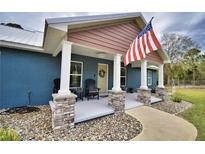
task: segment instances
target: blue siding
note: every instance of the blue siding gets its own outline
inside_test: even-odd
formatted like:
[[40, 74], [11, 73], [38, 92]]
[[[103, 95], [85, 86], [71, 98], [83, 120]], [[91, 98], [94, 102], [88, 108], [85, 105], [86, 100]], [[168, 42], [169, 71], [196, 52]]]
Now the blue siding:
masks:
[[127, 68], [127, 88], [138, 88], [140, 87], [141, 79], [140, 72], [141, 72], [140, 68], [131, 68], [131, 65], [128, 65]]
[[[131, 68], [131, 65], [129, 65], [126, 67], [127, 71], [127, 78], [126, 83], [127, 81], [127, 86], [128, 88], [132, 88], [137, 89], [135, 88], [140, 88], [141, 78], [141, 69], [139, 68]], [[157, 83], [157, 77], [156, 70], [152, 70], [152, 86], [149, 87], [156, 87]]]
[[152, 84], [153, 82], [152, 86], [155, 87], [157, 86], [157, 71], [156, 70], [152, 70], [152, 82], [153, 80]]
[[1, 97], [0, 108], [13, 107], [27, 105], [29, 101], [28, 96], [28, 92], [31, 91], [31, 105], [47, 104], [51, 98], [52, 91], [53, 85], [53, 78], [59, 77], [60, 71], [60, 57], [53, 57], [50, 55], [38, 53], [30, 52], [26, 52], [13, 49], [3, 48], [1, 53], [2, 69], [1, 75], [2, 81], [1, 90], [2, 88]]

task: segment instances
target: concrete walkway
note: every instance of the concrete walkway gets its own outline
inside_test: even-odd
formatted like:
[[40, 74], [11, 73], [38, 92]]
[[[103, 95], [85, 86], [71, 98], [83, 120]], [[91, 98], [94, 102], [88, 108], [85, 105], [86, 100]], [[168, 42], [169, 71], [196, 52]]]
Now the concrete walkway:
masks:
[[175, 141], [179, 140], [182, 141], [191, 140], [195, 140], [197, 135], [197, 131], [195, 127], [190, 123], [183, 119], [177, 116], [149, 107], [145, 106], [141, 106], [133, 109], [127, 110], [126, 113], [134, 117], [140, 121], [142, 123], [143, 127], [143, 131], [136, 137], [131, 140], [138, 141], [136, 140], [145, 141]]

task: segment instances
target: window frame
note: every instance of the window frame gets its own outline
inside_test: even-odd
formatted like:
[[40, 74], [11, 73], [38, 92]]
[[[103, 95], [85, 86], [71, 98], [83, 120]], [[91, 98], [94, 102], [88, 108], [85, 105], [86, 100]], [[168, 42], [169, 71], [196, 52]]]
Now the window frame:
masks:
[[[121, 87], [126, 87], [126, 83], [127, 83], [126, 80], [127, 79], [127, 70], [126, 70], [126, 67], [123, 66], [121, 66], [121, 69], [123, 68], [123, 69], [125, 69], [125, 76], [122, 76], [122, 74], [120, 74], [120, 85]], [[125, 85], [121, 85], [121, 78], [125, 78]], [[120, 71], [121, 71], [121, 70]]]
[[[148, 86], [152, 86], [153, 85], [153, 71], [152, 70], [148, 70], [148, 72], [147, 72], [147, 84]], [[152, 79], [150, 80], [151, 81], [151, 84], [149, 84], [149, 79]], [[151, 76], [149, 76], [149, 73], [151, 74]], [[151, 73], [150, 72], [151, 72]]]
[[[83, 74], [83, 62], [81, 61], [75, 61], [71, 60], [71, 66], [73, 61], [73, 63], [80, 63], [81, 65], [81, 74], [72, 74], [70, 73], [70, 77], [71, 79], [71, 75], [74, 76], [81, 76], [81, 80], [80, 87], [70, 87], [70, 82], [69, 85], [70, 90], [71, 89], [82, 88]], [[70, 72], [71, 72], [71, 68], [70, 67]], [[70, 81], [71, 83], [71, 80]]]

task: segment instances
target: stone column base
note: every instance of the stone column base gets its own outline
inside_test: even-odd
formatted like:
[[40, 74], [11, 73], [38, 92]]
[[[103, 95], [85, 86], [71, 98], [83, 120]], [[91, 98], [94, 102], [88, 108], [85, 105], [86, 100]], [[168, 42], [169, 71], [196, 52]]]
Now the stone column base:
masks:
[[113, 108], [114, 108], [115, 113], [120, 113], [125, 111], [125, 91], [117, 91], [119, 92], [113, 91], [109, 91], [108, 104]]
[[151, 89], [138, 89], [137, 97], [137, 101], [144, 103], [146, 105], [150, 106], [151, 104]]
[[167, 93], [165, 89], [166, 88], [162, 88], [158, 87], [156, 89], [156, 96], [160, 98], [164, 101], [167, 100]]
[[64, 133], [68, 131], [68, 129], [74, 127], [74, 117], [75, 111], [74, 113], [76, 99], [76, 95], [72, 94], [67, 95], [57, 94], [53, 94], [53, 101], [51, 101], [49, 102], [52, 112], [52, 126], [54, 133]]

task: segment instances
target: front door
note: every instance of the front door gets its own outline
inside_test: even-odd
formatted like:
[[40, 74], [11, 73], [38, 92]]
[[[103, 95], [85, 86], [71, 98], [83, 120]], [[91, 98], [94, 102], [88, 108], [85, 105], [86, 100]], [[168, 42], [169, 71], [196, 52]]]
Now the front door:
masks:
[[108, 64], [104, 64], [98, 63], [98, 88], [100, 88], [100, 92], [103, 93], [108, 91]]

